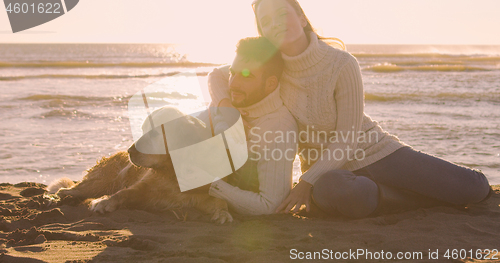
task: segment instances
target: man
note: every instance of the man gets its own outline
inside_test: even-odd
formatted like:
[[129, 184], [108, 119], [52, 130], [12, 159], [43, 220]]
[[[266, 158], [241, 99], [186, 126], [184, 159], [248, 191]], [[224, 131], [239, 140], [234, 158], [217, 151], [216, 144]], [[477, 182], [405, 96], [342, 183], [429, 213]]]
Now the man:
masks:
[[[288, 195], [292, 187], [292, 177], [293, 163], [297, 149], [297, 126], [296, 121], [284, 105], [280, 97], [279, 82], [284, 66], [280, 53], [266, 38], [243, 38], [237, 45], [236, 56], [228, 71], [227, 67], [216, 69], [209, 75], [209, 85], [215, 85], [222, 80], [226, 82], [229, 78], [231, 100], [213, 101], [212, 106], [221, 109], [216, 115], [214, 128], [216, 132], [227, 127], [224, 122], [216, 119], [223, 119], [223, 107], [235, 107], [243, 113], [243, 117], [248, 124], [253, 127], [247, 134], [249, 154], [249, 160], [243, 167], [230, 177], [229, 183], [222, 180], [212, 183], [209, 192], [212, 196], [226, 200], [230, 207], [239, 213], [253, 215], [272, 214], [279, 205]], [[251, 177], [255, 175], [258, 179], [258, 188], [253, 190]]]

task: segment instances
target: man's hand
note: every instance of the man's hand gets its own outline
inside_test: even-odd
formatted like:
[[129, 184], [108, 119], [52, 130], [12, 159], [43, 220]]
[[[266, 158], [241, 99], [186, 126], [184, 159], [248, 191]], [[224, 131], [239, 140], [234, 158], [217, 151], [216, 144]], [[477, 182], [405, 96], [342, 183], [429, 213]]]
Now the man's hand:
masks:
[[[307, 213], [310, 211], [310, 202], [312, 185], [302, 179], [291, 191], [289, 195], [280, 205], [275, 211], [275, 213], [284, 212], [284, 213], [293, 212], [293, 213], [298, 212], [301, 206], [305, 204]], [[294, 207], [293, 211], [289, 211]]]

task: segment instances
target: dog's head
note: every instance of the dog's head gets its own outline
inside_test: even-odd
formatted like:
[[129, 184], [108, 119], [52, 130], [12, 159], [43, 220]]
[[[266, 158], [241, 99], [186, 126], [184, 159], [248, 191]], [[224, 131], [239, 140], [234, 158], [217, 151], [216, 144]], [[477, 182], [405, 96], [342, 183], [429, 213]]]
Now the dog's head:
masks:
[[171, 107], [163, 107], [152, 112], [145, 121], [142, 127], [143, 131], [143, 135], [128, 149], [130, 160], [137, 166], [158, 169], [165, 169], [172, 168], [173, 165], [170, 157], [169, 150], [171, 151], [189, 146], [211, 137], [211, 133], [210, 126], [198, 118], [182, 113], [178, 109]]

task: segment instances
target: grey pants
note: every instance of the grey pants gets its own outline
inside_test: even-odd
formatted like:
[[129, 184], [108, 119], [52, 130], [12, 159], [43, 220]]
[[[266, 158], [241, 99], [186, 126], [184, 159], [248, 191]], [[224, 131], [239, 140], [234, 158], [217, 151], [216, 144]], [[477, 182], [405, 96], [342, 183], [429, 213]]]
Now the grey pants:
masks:
[[400, 204], [413, 205], [420, 198], [455, 205], [463, 205], [479, 202], [488, 196], [490, 189], [488, 181], [482, 172], [465, 167], [457, 165], [436, 157], [415, 150], [410, 147], [403, 147], [382, 159], [370, 165], [355, 171], [339, 170], [330, 171], [323, 175], [315, 182], [312, 195], [315, 203], [321, 210], [333, 214], [340, 214], [354, 218], [361, 218], [373, 214], [384, 201], [384, 196], [380, 194], [382, 189], [389, 189], [397, 194], [391, 198], [399, 199]]

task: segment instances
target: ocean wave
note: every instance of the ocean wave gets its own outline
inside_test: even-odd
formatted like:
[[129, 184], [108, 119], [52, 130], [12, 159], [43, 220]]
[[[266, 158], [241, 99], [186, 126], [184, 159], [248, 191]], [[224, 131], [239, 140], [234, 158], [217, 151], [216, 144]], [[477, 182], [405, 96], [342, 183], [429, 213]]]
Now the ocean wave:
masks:
[[500, 56], [496, 55], [483, 55], [475, 54], [477, 55], [455, 54], [429, 53], [353, 53], [351, 54], [357, 58], [380, 58], [384, 57], [397, 58], [411, 58], [415, 57], [420, 58], [432, 58], [455, 59], [476, 60], [479, 61], [500, 61]]
[[102, 120], [116, 122], [120, 122], [129, 121], [129, 117], [123, 116], [97, 115], [80, 110], [59, 108], [42, 113], [31, 117], [33, 119], [64, 119], [90, 120]]
[[33, 61], [31, 62], [0, 62], [0, 68], [91, 68], [114, 67], [132, 67], [136, 68], [167, 67], [196, 67], [213, 66], [217, 66], [218, 64], [207, 63], [189, 62], [178, 62], [174, 63], [156, 62], [131, 62], [109, 63], [103, 63], [83, 61]]
[[151, 98], [168, 99], [180, 100], [181, 99], [195, 99], [199, 98], [195, 95], [190, 93], [184, 94], [174, 91], [175, 92], [168, 92], [170, 93], [162, 92], [147, 92], [146, 95]]
[[469, 66], [461, 64], [451, 64], [429, 65], [407, 66], [398, 65], [390, 63], [384, 63], [382, 64], [378, 64], [366, 67], [363, 69], [365, 70], [377, 72], [389, 72], [412, 71], [435, 71], [439, 72], [452, 71], [491, 71], [494, 69], [485, 68], [474, 66]]
[[463, 65], [465, 62], [457, 60], [450, 61], [440, 60], [427, 60], [423, 61], [405, 61], [391, 62], [379, 63], [380, 65], [387, 64], [392, 64], [400, 66], [416, 66], [435, 65], [451, 65], [449, 64], [458, 65]]
[[[49, 78], [64, 79], [115, 79], [138, 78], [144, 78], [161, 77], [165, 77], [177, 75], [182, 72], [175, 71], [177, 72], [162, 73], [158, 74], [152, 74], [130, 75], [109, 75], [105, 74], [99, 75], [88, 75], [66, 74], [49, 74], [35, 75], [13, 76], [0, 76], [0, 81], [12, 81], [28, 79], [45, 79]], [[204, 76], [208, 75], [208, 72], [203, 72], [199, 73], [196, 73], [200, 76]]]
[[10, 109], [17, 108], [17, 106], [13, 105], [0, 105], [0, 109]]
[[47, 118], [59, 118], [82, 119], [93, 119], [96, 117], [95, 116], [89, 113], [84, 112], [76, 110], [55, 109], [41, 114], [33, 117], [34, 118], [46, 119]]
[[464, 57], [463, 60], [469, 61], [486, 62], [500, 62], [500, 57]]
[[471, 119], [474, 117], [468, 114], [455, 113], [445, 112], [419, 112], [415, 114], [421, 115], [440, 116], [445, 116], [462, 119]]
[[108, 98], [104, 97], [90, 97], [82, 96], [62, 95], [41, 94], [35, 94], [37, 95], [32, 95], [25, 97], [19, 98], [19, 100], [28, 100], [32, 101], [47, 100], [57, 99], [64, 100], [75, 100], [84, 101], [88, 100], [93, 101], [99, 101], [108, 100]]
[[500, 102], [500, 92], [478, 93], [405, 93], [389, 93], [385, 94], [381, 93], [370, 93], [364, 92], [365, 101], [386, 102], [395, 101], [419, 101], [427, 99], [445, 100], [445, 101], [449, 100], [453, 101], [460, 100], [472, 100], [481, 101]]
[[0, 159], [10, 159], [14, 157], [12, 156], [14, 155], [10, 154], [6, 153], [8, 154], [0, 154]]
[[[108, 97], [82, 96], [63, 95], [41, 94], [36, 94], [20, 98], [17, 100], [34, 101], [38, 101], [42, 102], [41, 107], [44, 108], [65, 108], [87, 106], [127, 106], [131, 96]], [[159, 92], [147, 93], [148, 97], [174, 100], [189, 99], [197, 99], [197, 96], [190, 94], [183, 94], [175, 91], [173, 92]]]
[[[17, 99], [19, 100], [39, 101], [44, 100], [56, 100], [69, 101], [73, 100], [78, 101], [91, 101], [100, 102], [113, 100], [114, 101], [127, 101], [132, 96], [110, 97], [81, 96], [67, 95], [43, 94], [37, 94], [24, 97]], [[178, 99], [193, 99], [198, 98], [192, 94], [182, 94], [178, 92], [174, 91], [169, 93], [163, 92], [159, 92], [147, 93], [147, 95], [153, 97], [157, 97], [161, 96], [161, 98]]]
[[74, 100], [54, 99], [45, 101], [39, 106], [42, 108], [71, 108], [87, 106], [101, 107], [118, 106], [126, 106], [128, 103], [128, 98], [118, 98], [116, 99], [110, 98], [106, 100]]
[[56, 104], [73, 103], [71, 102], [80, 103], [75, 105], [80, 105], [84, 103], [98, 103], [100, 104], [110, 102], [121, 104], [128, 102], [130, 96], [126, 97], [125, 96], [121, 97], [100, 97], [90, 96], [92, 97], [84, 96], [62, 95], [40, 94], [31, 95], [26, 97], [19, 98], [18, 100], [37, 101], [52, 101]]
[[432, 53], [353, 53], [351, 54], [357, 58], [370, 58], [391, 57], [398, 57], [402, 58], [417, 57], [435, 57], [448, 58], [457, 57], [457, 55], [442, 54]]

